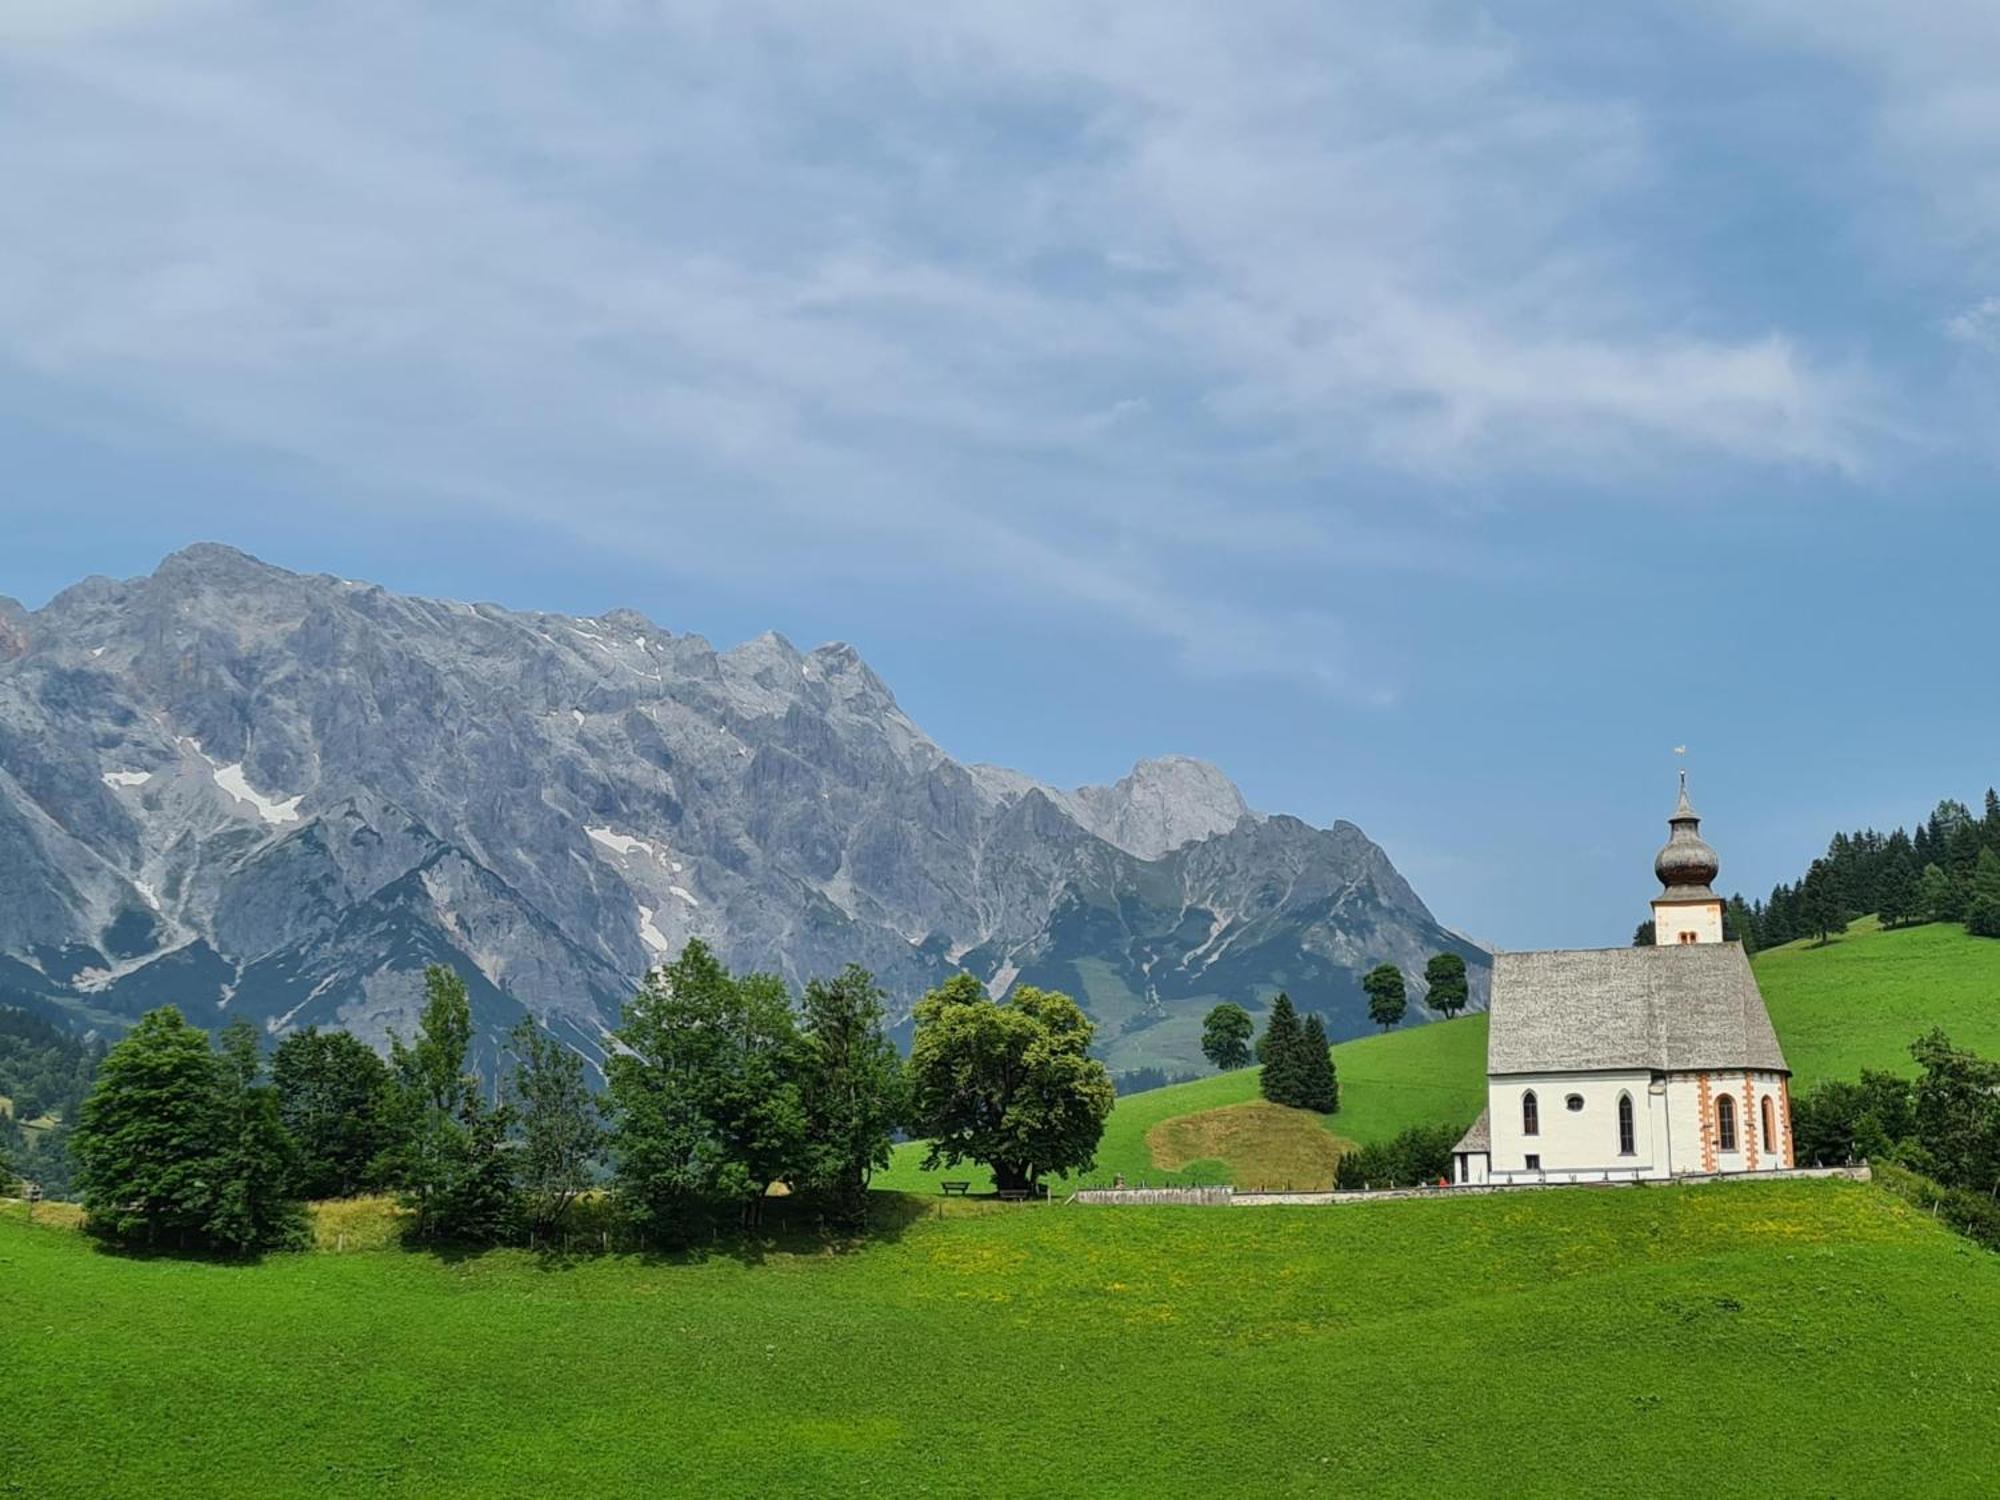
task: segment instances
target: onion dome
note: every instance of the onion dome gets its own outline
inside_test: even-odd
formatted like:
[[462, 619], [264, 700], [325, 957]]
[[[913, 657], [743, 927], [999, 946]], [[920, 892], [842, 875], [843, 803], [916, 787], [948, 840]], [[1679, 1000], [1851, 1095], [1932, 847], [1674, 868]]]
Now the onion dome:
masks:
[[1669, 820], [1671, 837], [1655, 858], [1655, 872], [1669, 898], [1695, 897], [1713, 898], [1711, 884], [1719, 872], [1719, 859], [1712, 847], [1699, 836], [1699, 816], [1689, 802], [1683, 772], [1678, 806]]

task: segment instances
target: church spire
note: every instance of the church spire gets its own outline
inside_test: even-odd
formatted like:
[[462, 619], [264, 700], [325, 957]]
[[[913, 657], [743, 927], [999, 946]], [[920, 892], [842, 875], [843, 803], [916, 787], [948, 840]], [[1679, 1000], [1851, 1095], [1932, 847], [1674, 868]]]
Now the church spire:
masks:
[[1722, 902], [1711, 887], [1719, 872], [1719, 860], [1713, 848], [1699, 835], [1700, 819], [1688, 797], [1686, 769], [1680, 769], [1678, 802], [1669, 820], [1670, 838], [1657, 854], [1653, 868], [1664, 890], [1653, 901], [1656, 942], [1663, 945], [1674, 943], [1718, 942], [1722, 941]]

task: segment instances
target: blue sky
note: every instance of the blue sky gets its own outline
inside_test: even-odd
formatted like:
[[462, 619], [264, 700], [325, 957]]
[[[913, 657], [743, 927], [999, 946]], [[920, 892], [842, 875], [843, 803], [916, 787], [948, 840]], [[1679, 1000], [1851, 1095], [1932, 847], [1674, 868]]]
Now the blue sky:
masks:
[[1985, 662], [1999, 549], [2000, 7], [1752, 0], [1670, 7], [1100, 3], [554, 3], [297, 7], [232, 0], [9, 0], [0, 29], [0, 586], [33, 605], [84, 573], [136, 574], [196, 538], [413, 591], [588, 613], [627, 603], [677, 631], [853, 641], [946, 748], [1067, 783], [1112, 779], [1140, 755], [1179, 750], [1217, 760], [1261, 808], [1356, 821], [1385, 845], [1444, 921], [1504, 946], [1622, 942], [1644, 911], [1681, 743], [1729, 885], [1755, 891], [1795, 872], [1834, 826], [1901, 820], [1999, 778], [2000, 709]]

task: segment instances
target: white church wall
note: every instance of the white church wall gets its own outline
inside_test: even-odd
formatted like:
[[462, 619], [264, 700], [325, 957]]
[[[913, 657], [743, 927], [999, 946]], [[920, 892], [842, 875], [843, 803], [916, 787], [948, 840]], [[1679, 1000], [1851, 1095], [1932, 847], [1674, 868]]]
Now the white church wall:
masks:
[[[1663, 1108], [1649, 1092], [1650, 1072], [1635, 1070], [1603, 1073], [1511, 1075], [1489, 1081], [1491, 1148], [1489, 1174], [1491, 1182], [1595, 1180], [1666, 1175]], [[1620, 1154], [1618, 1099], [1629, 1094], [1633, 1105], [1634, 1151], [1629, 1155]], [[1531, 1136], [1524, 1131], [1523, 1099], [1531, 1090], [1537, 1098], [1538, 1132]], [[1567, 1102], [1572, 1095], [1581, 1098], [1582, 1108], [1572, 1111]]]
[[1654, 901], [1655, 942], [1662, 947], [1690, 941], [1681, 934], [1691, 933], [1693, 943], [1719, 943], [1724, 942], [1721, 901], [1684, 904]]
[[[1676, 1174], [1783, 1170], [1788, 1164], [1789, 1124], [1783, 1075], [1769, 1072], [1733, 1070], [1675, 1074], [1668, 1079], [1668, 1131], [1671, 1144], [1671, 1170]], [[1734, 1100], [1737, 1119], [1736, 1150], [1723, 1151], [1719, 1137], [1717, 1103], [1725, 1092]], [[1767, 1096], [1772, 1102], [1773, 1129], [1768, 1150], [1764, 1133], [1762, 1103]]]

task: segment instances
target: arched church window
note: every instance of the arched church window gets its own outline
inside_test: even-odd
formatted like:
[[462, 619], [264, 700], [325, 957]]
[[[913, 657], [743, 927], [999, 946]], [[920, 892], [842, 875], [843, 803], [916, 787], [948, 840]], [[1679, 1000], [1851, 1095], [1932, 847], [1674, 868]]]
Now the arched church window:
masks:
[[1618, 1100], [1617, 1117], [1619, 1151], [1621, 1155], [1632, 1155], [1636, 1152], [1634, 1106], [1630, 1095], [1622, 1092]]
[[1522, 1097], [1522, 1133], [1531, 1137], [1539, 1134], [1538, 1102], [1535, 1094], [1532, 1090], [1524, 1093]]
[[1776, 1154], [1776, 1136], [1774, 1107], [1772, 1097], [1767, 1094], [1761, 1100], [1762, 1147], [1766, 1154]]
[[1738, 1148], [1736, 1110], [1733, 1097], [1726, 1093], [1718, 1096], [1715, 1107], [1719, 1150], [1726, 1152], [1735, 1152]]

